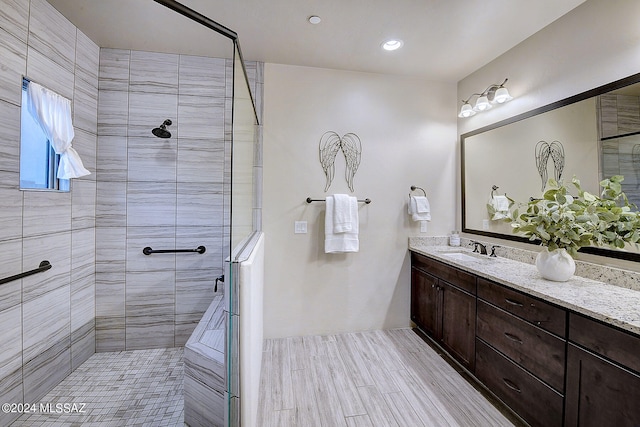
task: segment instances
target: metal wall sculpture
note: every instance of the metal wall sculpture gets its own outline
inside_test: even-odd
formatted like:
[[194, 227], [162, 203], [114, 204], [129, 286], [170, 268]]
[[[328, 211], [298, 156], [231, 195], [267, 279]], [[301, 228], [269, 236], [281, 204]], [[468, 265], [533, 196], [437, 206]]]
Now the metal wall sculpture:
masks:
[[347, 133], [341, 137], [335, 132], [329, 131], [322, 135], [319, 145], [319, 159], [326, 177], [325, 193], [329, 188], [335, 175], [335, 161], [338, 151], [342, 151], [346, 162], [345, 177], [349, 188], [353, 193], [354, 189], [354, 177], [360, 163], [362, 148], [360, 139], [355, 133]]
[[555, 141], [548, 143], [545, 141], [539, 141], [536, 145], [535, 149], [536, 165], [542, 181], [541, 189], [543, 192], [548, 179], [547, 166], [549, 157], [551, 157], [554, 165], [554, 177], [556, 181], [560, 181], [564, 167], [565, 161], [565, 155], [563, 146], [559, 141]]

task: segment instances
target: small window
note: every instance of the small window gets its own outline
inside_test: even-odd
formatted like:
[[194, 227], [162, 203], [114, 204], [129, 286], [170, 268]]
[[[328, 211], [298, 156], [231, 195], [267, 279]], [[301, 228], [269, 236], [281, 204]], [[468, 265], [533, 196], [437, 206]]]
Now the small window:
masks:
[[69, 191], [69, 179], [57, 179], [58, 166], [60, 162], [60, 155], [56, 154], [51, 144], [39, 123], [28, 111], [27, 88], [29, 83], [29, 79], [23, 79], [22, 90], [21, 125], [20, 166], [20, 189], [25, 190], [32, 189], [45, 190]]

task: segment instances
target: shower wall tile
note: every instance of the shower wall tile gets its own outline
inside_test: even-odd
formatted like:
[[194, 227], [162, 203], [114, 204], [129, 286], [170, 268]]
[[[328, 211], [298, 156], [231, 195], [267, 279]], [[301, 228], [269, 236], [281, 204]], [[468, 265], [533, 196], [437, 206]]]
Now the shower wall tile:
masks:
[[96, 316], [96, 352], [125, 351], [125, 317], [104, 317]]
[[180, 138], [178, 142], [177, 169], [177, 182], [207, 183], [212, 183], [222, 184], [224, 176], [224, 141], [222, 138], [214, 139], [210, 138], [202, 139], [184, 139]]
[[636, 96], [617, 95], [618, 126], [618, 132], [621, 134], [636, 132], [640, 130], [640, 98]]
[[22, 362], [22, 310], [20, 305], [1, 311], [0, 312], [0, 323], [2, 326], [2, 346], [0, 346], [0, 379], [21, 368]]
[[[124, 270], [124, 262], [122, 265], [113, 263], [115, 269], [122, 269], [118, 271], [98, 271], [96, 274], [96, 292], [95, 296], [96, 304], [96, 318], [101, 318], [105, 320], [109, 318], [124, 318], [125, 314], [125, 284], [126, 276]], [[100, 268], [99, 264], [96, 268]]]
[[198, 56], [180, 55], [179, 64], [179, 95], [206, 96], [211, 97], [224, 98], [225, 94], [225, 59], [219, 58], [210, 58]]
[[176, 258], [176, 268], [177, 272], [196, 270], [205, 270], [209, 272], [211, 280], [222, 273], [222, 261], [223, 259], [221, 250], [223, 229], [222, 226], [215, 227], [209, 226], [196, 226], [192, 227], [176, 227], [176, 245], [180, 247], [196, 248], [201, 245], [206, 246], [206, 252], [203, 254], [185, 254]]
[[[18, 239], [9, 241], [0, 241], [0, 273], [1, 277], [6, 277], [18, 274], [23, 271], [22, 264], [22, 241]], [[0, 311], [7, 310], [20, 305], [22, 301], [22, 280], [16, 280], [0, 286]]]
[[97, 188], [96, 225], [102, 227], [122, 227], [126, 226], [127, 216], [127, 182], [103, 182], [97, 181]]
[[178, 190], [177, 195], [177, 218], [176, 222], [177, 226], [223, 226], [223, 213], [224, 209], [223, 200], [223, 184], [184, 183], [180, 182], [177, 185]]
[[[144, 247], [150, 247], [154, 249], [176, 249], [175, 226], [168, 227], [127, 227], [127, 236], [126, 271], [142, 273], [158, 271], [166, 271], [173, 272], [176, 267], [176, 253], [171, 253], [144, 255], [142, 251]], [[130, 278], [127, 277], [127, 284]]]
[[180, 94], [178, 101], [178, 138], [185, 138], [218, 139], [224, 137], [224, 99], [199, 96], [187, 96]]
[[29, 14], [29, 0], [3, 0], [0, 10], [0, 28], [26, 44], [27, 41], [28, 26]]
[[225, 87], [226, 91], [225, 94], [225, 98], [231, 99], [233, 97], [233, 93], [234, 65], [234, 59], [225, 59], [225, 82], [226, 80]]
[[92, 320], [79, 328], [71, 331], [71, 370], [74, 370], [92, 356], [96, 351], [96, 345], [95, 322], [93, 318]]
[[[98, 226], [96, 229], [96, 260], [99, 268], [98, 271], [111, 273], [120, 271], [124, 273], [124, 265], [126, 257], [126, 228], [122, 227], [104, 227]], [[122, 265], [123, 269], [119, 269], [120, 265]]]
[[38, 267], [41, 261], [47, 260], [53, 265], [51, 269], [22, 279], [22, 295], [23, 303], [31, 302], [37, 300], [44, 302], [43, 297], [61, 289], [67, 289], [68, 294], [71, 275], [71, 231], [28, 238], [23, 238], [23, 256], [22, 265], [24, 270], [30, 270]]
[[[22, 372], [22, 367], [10, 372], [1, 371], [0, 382], [0, 394], [5, 402], [23, 402], [24, 397], [23, 392]], [[8, 413], [0, 412], [0, 425], [7, 426], [17, 419], [20, 414], [18, 413]]]
[[27, 237], [62, 232], [71, 230], [71, 192], [54, 192], [32, 191], [24, 191], [24, 197], [23, 226], [23, 236]]
[[202, 313], [194, 313], [176, 314], [175, 319], [175, 346], [185, 346], [187, 342], [193, 333], [199, 322], [202, 318], [204, 312]]
[[76, 129], [82, 129], [93, 134], [97, 134], [97, 113], [98, 103], [97, 80], [89, 82], [82, 78], [79, 78], [76, 74], [73, 102], [73, 124]]
[[214, 288], [215, 278], [210, 270], [200, 269], [202, 270], [182, 271], [178, 271], [176, 275], [176, 315], [180, 315], [192, 313], [199, 314], [200, 318], [195, 321], [197, 323], [210, 305], [214, 297]]
[[126, 305], [126, 346], [127, 350], [146, 348], [174, 347], [175, 277], [175, 271], [146, 271], [144, 272], [127, 272]]
[[159, 226], [170, 227], [175, 225], [176, 219], [176, 183], [129, 182], [127, 190], [127, 226], [131, 227], [140, 226]]
[[97, 145], [97, 157], [96, 174], [98, 182], [117, 181], [125, 182], [127, 179], [128, 167], [127, 158], [127, 138], [124, 136], [98, 136]]
[[27, 55], [27, 77], [66, 98], [72, 101], [74, 86], [74, 74], [72, 69], [70, 70], [57, 63], [50, 58], [35, 49], [29, 44]]
[[35, 358], [46, 350], [60, 342], [66, 338], [69, 346], [70, 328], [70, 285], [65, 286], [54, 290], [24, 303], [23, 308], [23, 349], [25, 362]]
[[75, 61], [76, 33], [76, 27], [52, 6], [44, 0], [31, 0], [29, 26], [29, 45], [52, 60], [73, 74]]
[[95, 88], [97, 94], [100, 59], [100, 47], [95, 43], [86, 35], [78, 29], [77, 31], [75, 65], [76, 66], [75, 71], [77, 76], [89, 83]]
[[101, 94], [103, 90], [116, 91], [122, 91], [127, 92], [129, 89], [129, 68], [131, 51], [119, 49], [100, 48], [99, 79], [99, 89]]
[[[72, 189], [71, 193], [72, 207], [72, 229], [77, 230], [87, 228], [95, 228], [96, 222], [96, 198], [97, 186], [95, 181], [72, 180]], [[94, 249], [90, 250], [93, 254]]]
[[5, 33], [2, 29], [2, 25], [0, 23], [0, 59], [2, 57], [3, 67], [0, 67], [0, 100], [6, 101], [16, 105], [21, 105], [21, 87], [22, 77], [26, 72], [26, 62], [27, 46], [25, 42]]
[[130, 68], [130, 79], [129, 90], [133, 92], [145, 92], [155, 94], [171, 94], [176, 95], [178, 92], [178, 64], [179, 56], [174, 54], [161, 53], [137, 51], [131, 51]]
[[78, 128], [75, 131], [75, 137], [72, 146], [78, 153], [82, 161], [85, 168], [90, 171], [90, 174], [76, 179], [76, 181], [96, 181], [96, 157], [97, 137], [95, 133], [91, 133]]
[[24, 402], [38, 402], [49, 391], [63, 380], [71, 371], [70, 349], [69, 344], [69, 338], [68, 336], [63, 340], [56, 343], [56, 344], [34, 358], [25, 361], [23, 369], [24, 397]]
[[20, 134], [20, 107], [14, 105], [0, 100], [0, 115], [4, 118], [2, 126], [0, 126], [0, 141], [3, 141], [0, 145], [0, 170], [10, 172], [19, 173]]
[[96, 259], [95, 244], [96, 246], [95, 227], [76, 230], [72, 231], [71, 262], [71, 277], [72, 295], [74, 287], [78, 287], [95, 286]]
[[109, 136], [127, 136], [128, 120], [128, 108], [129, 96], [128, 92], [122, 91], [100, 90], [98, 98], [98, 134], [100, 137]]
[[175, 183], [176, 179], [177, 151], [177, 140], [172, 138], [166, 139], [160, 139], [153, 136], [141, 138], [128, 137], [128, 181], [142, 181]]
[[173, 125], [168, 127], [168, 130], [175, 132], [175, 122], [174, 118], [177, 116], [178, 104], [178, 98], [176, 94], [153, 93], [139, 92], [129, 92], [129, 114], [128, 137], [147, 137], [152, 135], [151, 130], [162, 124], [164, 120], [168, 118], [172, 120]]
[[0, 241], [4, 241], [14, 239], [18, 239], [22, 237], [22, 216], [23, 192], [13, 189], [0, 188], [0, 200], [2, 200], [2, 208], [0, 211]]

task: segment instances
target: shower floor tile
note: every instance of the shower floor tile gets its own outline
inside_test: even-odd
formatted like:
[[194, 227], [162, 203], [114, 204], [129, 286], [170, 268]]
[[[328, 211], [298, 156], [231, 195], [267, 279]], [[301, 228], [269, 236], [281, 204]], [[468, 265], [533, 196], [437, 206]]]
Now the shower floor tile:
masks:
[[127, 426], [153, 426], [180, 427], [184, 426], [183, 383], [183, 347], [163, 349], [141, 350], [106, 353], [96, 353], [38, 402], [33, 402], [39, 407], [37, 412], [24, 414], [13, 423], [12, 427], [33, 426], [43, 427], [78, 426], [114, 427]]

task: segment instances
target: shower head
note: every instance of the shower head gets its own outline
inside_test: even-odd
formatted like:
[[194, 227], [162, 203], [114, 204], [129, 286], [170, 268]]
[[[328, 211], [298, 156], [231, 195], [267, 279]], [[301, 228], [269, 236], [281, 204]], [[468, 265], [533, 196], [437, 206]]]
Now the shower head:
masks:
[[166, 119], [160, 126], [161, 127], [154, 128], [152, 131], [153, 135], [160, 138], [169, 138], [171, 137], [171, 133], [165, 128], [173, 123], [170, 119]]

